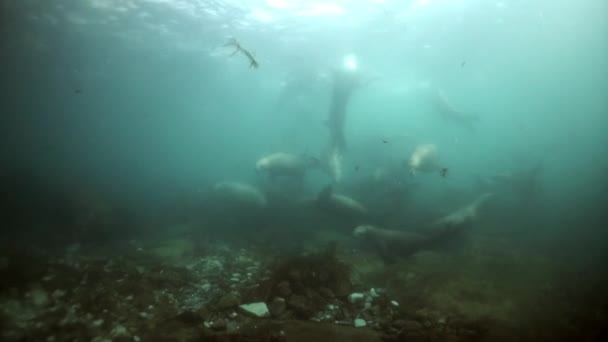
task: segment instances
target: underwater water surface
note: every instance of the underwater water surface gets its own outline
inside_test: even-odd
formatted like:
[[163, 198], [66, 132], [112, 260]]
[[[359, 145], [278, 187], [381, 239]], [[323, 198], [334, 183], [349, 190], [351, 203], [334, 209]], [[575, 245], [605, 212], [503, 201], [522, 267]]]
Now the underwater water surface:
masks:
[[607, 339], [608, 181], [608, 3], [604, 1], [358, 0], [328, 1], [262, 0], [0, 0], [0, 220], [0, 340], [7, 341], [598, 341]]

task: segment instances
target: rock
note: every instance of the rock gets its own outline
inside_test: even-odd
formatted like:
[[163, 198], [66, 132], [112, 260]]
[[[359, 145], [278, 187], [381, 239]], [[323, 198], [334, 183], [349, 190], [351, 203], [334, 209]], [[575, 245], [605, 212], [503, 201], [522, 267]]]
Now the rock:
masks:
[[130, 335], [126, 327], [125, 327], [122, 325], [118, 324], [114, 326], [115, 327], [111, 330], [110, 334], [113, 338], [124, 337], [129, 337]]
[[240, 299], [238, 293], [233, 292], [229, 292], [224, 295], [224, 296], [220, 298], [216, 305], [216, 307], [219, 311], [224, 310], [232, 308], [238, 306], [240, 303]]
[[417, 331], [421, 331], [425, 328], [423, 326], [420, 322], [413, 320], [406, 320], [405, 319], [403, 328], [408, 331], [410, 332]]
[[356, 318], [353, 323], [355, 327], [359, 328], [360, 327], [365, 327], [367, 324], [365, 320], [364, 319]]
[[33, 304], [38, 307], [43, 307], [49, 304], [49, 297], [47, 293], [47, 292], [40, 288], [36, 288], [29, 293], [30, 296]]
[[176, 319], [181, 322], [187, 324], [191, 325], [195, 325], [199, 323], [202, 319], [201, 316], [196, 313], [192, 311], [188, 310], [181, 313], [176, 316]]
[[288, 298], [291, 294], [291, 290], [289, 282], [285, 281], [283, 281], [278, 284], [277, 285], [277, 294], [282, 297], [284, 298]]
[[320, 295], [326, 299], [334, 299], [335, 297], [335, 295], [331, 289], [325, 287], [321, 287], [318, 292], [319, 292]]
[[2, 270], [7, 269], [9, 265], [9, 261], [8, 257], [0, 257], [0, 270]]
[[362, 293], [351, 293], [348, 297], [349, 302], [353, 304], [358, 303], [364, 301], [365, 297], [366, 296]]
[[294, 312], [299, 318], [306, 319], [310, 318], [315, 312], [315, 306], [313, 302], [305, 296], [297, 295], [292, 295], [287, 302], [287, 306], [294, 311]]
[[265, 302], [258, 302], [256, 303], [244, 304], [239, 306], [239, 307], [244, 313], [257, 317], [261, 318], [262, 317], [268, 317], [270, 316], [270, 312]]
[[270, 302], [269, 307], [270, 312], [273, 317], [277, 317], [284, 313], [286, 309], [286, 302], [284, 298], [278, 297], [276, 297]]

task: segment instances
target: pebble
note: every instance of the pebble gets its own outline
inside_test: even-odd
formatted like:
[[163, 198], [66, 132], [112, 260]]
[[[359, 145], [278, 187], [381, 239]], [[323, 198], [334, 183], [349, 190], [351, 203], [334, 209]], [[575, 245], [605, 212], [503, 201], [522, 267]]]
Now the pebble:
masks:
[[355, 327], [365, 327], [367, 324], [365, 320], [363, 319], [357, 318], [359, 319], [355, 319], [353, 323]]
[[389, 303], [392, 303], [390, 304], [396, 307], [400, 306], [399, 305], [399, 303], [393, 300]]
[[361, 293], [353, 293], [348, 296], [348, 298], [349, 302], [354, 304], [364, 300], [365, 299], [365, 295]]
[[122, 325], [118, 324], [112, 329], [110, 333], [112, 337], [116, 337], [127, 336], [129, 335], [127, 328]]
[[47, 293], [42, 289], [38, 288], [31, 291], [29, 295], [32, 301], [35, 306], [40, 307], [46, 306], [49, 302], [49, 297]]
[[66, 293], [65, 291], [58, 289], [51, 294], [52, 298], [56, 300], [64, 296]]

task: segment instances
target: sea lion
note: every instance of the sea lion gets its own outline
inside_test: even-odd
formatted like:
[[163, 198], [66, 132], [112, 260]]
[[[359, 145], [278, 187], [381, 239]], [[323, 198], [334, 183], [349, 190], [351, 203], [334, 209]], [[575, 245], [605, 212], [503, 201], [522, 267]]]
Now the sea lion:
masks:
[[368, 215], [368, 210], [361, 203], [354, 199], [345, 195], [334, 193], [331, 185], [328, 185], [318, 194], [316, 202], [318, 207], [329, 212], [339, 215], [347, 217], [360, 218]]
[[460, 111], [456, 109], [452, 103], [448, 100], [446, 96], [442, 89], [437, 89], [435, 97], [435, 106], [439, 114], [444, 120], [467, 128], [471, 130], [473, 129], [475, 124], [479, 121], [479, 116], [473, 114]]
[[214, 189], [224, 199], [229, 201], [233, 204], [243, 205], [249, 207], [261, 208], [266, 207], [268, 203], [265, 194], [257, 188], [251, 185], [245, 183], [230, 181], [223, 181], [215, 184]]
[[410, 174], [414, 176], [416, 175], [417, 171], [430, 172], [438, 172], [441, 174], [447, 174], [447, 168], [443, 167], [439, 162], [437, 145], [431, 144], [421, 144], [416, 146], [410, 157], [407, 162]]
[[311, 157], [282, 152], [277, 152], [261, 158], [256, 162], [256, 170], [259, 172], [263, 172], [267, 174], [271, 177], [284, 176], [296, 178], [300, 178], [303, 177], [306, 171], [312, 168], [318, 167], [320, 163], [318, 159]]
[[422, 234], [397, 230], [385, 229], [370, 225], [361, 225], [354, 228], [353, 235], [369, 243], [378, 252], [385, 262], [389, 263], [393, 262], [400, 257], [408, 257], [422, 250], [430, 249], [442, 242], [448, 240], [459, 233], [460, 229], [452, 227], [447, 228], [437, 229], [428, 234]]
[[473, 202], [470, 203], [435, 221], [433, 225], [436, 227], [441, 226], [461, 226], [472, 223], [477, 217], [478, 211], [481, 206], [493, 195], [489, 193], [484, 193], [476, 198]]

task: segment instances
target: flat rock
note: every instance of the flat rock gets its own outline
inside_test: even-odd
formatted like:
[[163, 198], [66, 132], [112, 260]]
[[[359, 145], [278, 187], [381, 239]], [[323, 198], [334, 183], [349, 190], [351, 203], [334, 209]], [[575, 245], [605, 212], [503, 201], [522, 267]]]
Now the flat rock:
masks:
[[270, 313], [266, 303], [262, 302], [256, 302], [258, 303], [254, 303], [244, 304], [239, 306], [240, 310], [247, 314], [251, 315], [255, 317], [269, 317]]

